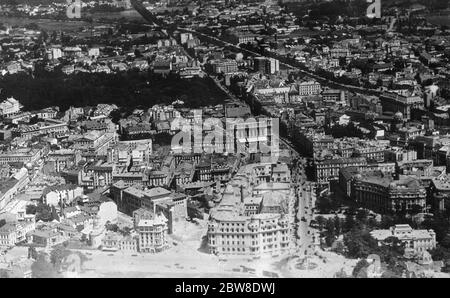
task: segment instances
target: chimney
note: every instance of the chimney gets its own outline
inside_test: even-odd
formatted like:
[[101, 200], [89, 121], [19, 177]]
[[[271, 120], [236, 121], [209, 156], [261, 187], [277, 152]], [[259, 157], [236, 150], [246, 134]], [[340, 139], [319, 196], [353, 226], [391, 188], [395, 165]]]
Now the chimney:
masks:
[[242, 186], [241, 184], [240, 189], [241, 203], [244, 203], [244, 197], [243, 188], [243, 184]]

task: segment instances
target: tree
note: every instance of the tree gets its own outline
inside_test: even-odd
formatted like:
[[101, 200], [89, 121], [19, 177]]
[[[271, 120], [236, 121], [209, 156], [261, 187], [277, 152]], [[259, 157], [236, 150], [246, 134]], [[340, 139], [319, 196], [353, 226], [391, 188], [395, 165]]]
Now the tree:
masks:
[[122, 231], [121, 231], [124, 236], [127, 236], [131, 234], [131, 230], [130, 228], [126, 226], [127, 227], [124, 227]]
[[381, 222], [379, 224], [379, 228], [382, 229], [388, 229], [392, 226], [395, 225], [395, 221], [393, 217], [388, 215], [382, 215], [381, 220]]
[[436, 248], [429, 251], [434, 261], [444, 261], [450, 258], [450, 251], [446, 249], [441, 246], [436, 247]]
[[36, 221], [43, 220], [41, 221], [48, 222], [53, 220], [52, 211], [50, 206], [42, 203], [39, 203], [36, 207], [36, 212], [35, 210], [36, 217]]
[[433, 229], [436, 234], [436, 240], [439, 242], [443, 240], [447, 235], [450, 227], [450, 223], [449, 222], [445, 217], [445, 216], [441, 214], [437, 214], [432, 218], [428, 218], [421, 223], [421, 228], [426, 229]]
[[54, 267], [46, 260], [46, 256], [43, 254], [39, 254], [37, 258], [33, 263], [31, 266], [32, 273], [32, 277], [35, 278], [54, 278], [58, 277], [58, 274]]
[[135, 49], [134, 54], [136, 55], [134, 56], [138, 58], [142, 57], [142, 55], [139, 49]]
[[58, 245], [51, 251], [50, 256], [50, 260], [54, 267], [58, 270], [60, 270], [62, 262], [67, 256], [71, 254], [71, 251], [60, 245]]
[[443, 248], [450, 249], [450, 236], [448, 233], [442, 240], [440, 243], [440, 244]]
[[5, 3], [7, 5], [17, 6], [18, 5], [17, 0], [6, 0]]
[[56, 220], [59, 221], [60, 219], [58, 214], [57, 213], [55, 206], [51, 206], [51, 214], [52, 220]]
[[352, 276], [355, 277], [361, 276], [362, 270], [368, 267], [369, 265], [369, 264], [366, 259], [361, 259], [363, 260], [358, 261], [354, 268], [352, 272]]
[[361, 222], [365, 222], [367, 218], [369, 213], [368, 212], [366, 209], [360, 209], [357, 211], [356, 218], [357, 220]]
[[334, 246], [335, 245], [333, 249], [333, 251], [339, 254], [344, 254], [346, 249], [344, 243], [341, 241], [335, 241], [335, 242]]
[[33, 245], [28, 248], [28, 257], [29, 259], [33, 259], [36, 260], [38, 256], [38, 254], [35, 247]]
[[4, 226], [6, 224], [6, 220], [5, 219], [1, 219], [0, 222], [0, 227]]
[[107, 223], [106, 226], [106, 230], [110, 231], [117, 232], [119, 228], [117, 224], [115, 224]]
[[423, 212], [423, 207], [417, 204], [413, 204], [415, 205], [412, 205], [411, 209], [411, 213], [413, 214], [417, 214]]
[[347, 248], [347, 255], [352, 258], [365, 258], [371, 253], [372, 253], [378, 249], [378, 245], [376, 240], [372, 238], [368, 230], [362, 230], [354, 228], [352, 230], [344, 235], [344, 242]]
[[322, 231], [325, 226], [326, 222], [326, 221], [325, 217], [321, 216], [317, 216], [316, 219], [318, 226], [319, 230]]
[[404, 243], [400, 241], [397, 237], [391, 236], [384, 240], [384, 243], [388, 245], [396, 252], [401, 255], [403, 255], [404, 251]]
[[348, 215], [347, 213], [344, 223], [343, 228], [345, 232], [347, 232], [351, 230], [356, 226], [356, 222], [353, 217], [353, 214], [349, 213]]
[[0, 278], [9, 278], [9, 274], [7, 270], [2, 268], [0, 270]]
[[333, 276], [336, 278], [347, 278], [349, 277], [343, 268], [340, 268], [342, 269]]
[[334, 218], [334, 221], [335, 235], [340, 235], [342, 231], [342, 227], [340, 218], [336, 215]]
[[334, 219], [331, 219], [331, 218], [326, 221], [326, 231], [324, 232], [325, 236], [326, 245], [329, 247], [332, 246], [333, 243], [335, 239], [335, 223]]
[[36, 214], [36, 206], [31, 204], [29, 205], [27, 205], [26, 208], [26, 214]]
[[329, 213], [333, 210], [337, 208], [337, 206], [329, 196], [321, 196], [317, 199], [316, 206], [320, 213], [324, 214], [328, 214]]

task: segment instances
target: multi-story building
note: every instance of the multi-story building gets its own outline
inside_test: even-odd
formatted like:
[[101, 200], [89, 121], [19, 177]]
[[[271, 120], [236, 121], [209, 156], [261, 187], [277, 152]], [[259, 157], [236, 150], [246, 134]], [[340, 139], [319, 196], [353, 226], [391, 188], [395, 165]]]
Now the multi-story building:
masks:
[[238, 71], [238, 65], [236, 61], [237, 60], [227, 59], [220, 59], [218, 60], [214, 60], [210, 62], [212, 69], [212, 71], [216, 74], [224, 73], [225, 74], [230, 73], [234, 73]]
[[426, 190], [422, 183], [419, 179], [408, 176], [400, 176], [400, 180], [394, 180], [391, 175], [387, 175], [381, 172], [370, 172], [356, 175], [352, 187], [352, 198], [360, 205], [379, 213], [387, 213], [410, 212], [417, 208], [425, 212], [426, 204]]
[[120, 141], [115, 144], [108, 151], [108, 156], [110, 161], [115, 163], [124, 164], [129, 164], [131, 161], [134, 165], [139, 164], [146, 164], [149, 160], [149, 158], [152, 153], [152, 139], [144, 139], [142, 140]]
[[139, 236], [138, 248], [140, 252], [159, 252], [164, 250], [168, 248], [168, 227], [167, 223], [168, 221], [163, 214], [157, 214], [151, 219], [141, 219], [137, 224], [135, 228]]
[[425, 160], [421, 160], [403, 161], [397, 162], [397, 173], [404, 175], [426, 176], [431, 177], [434, 169], [433, 168], [433, 161], [431, 160], [423, 159]]
[[380, 162], [384, 162], [385, 160], [385, 147], [381, 146], [362, 146], [355, 149], [354, 153], [356, 156], [366, 158], [366, 160], [371, 161]]
[[329, 182], [333, 180], [338, 180], [339, 176], [339, 172], [340, 168], [351, 167], [355, 167], [361, 169], [367, 166], [367, 162], [366, 158], [360, 157], [354, 158], [342, 158], [319, 160], [315, 161], [315, 168], [316, 178], [317, 182]]
[[7, 117], [9, 117], [13, 115], [18, 114], [23, 106], [15, 99], [11, 97], [12, 98], [8, 98], [0, 103], [0, 116]]
[[15, 195], [27, 185], [30, 181], [28, 174], [28, 172], [24, 167], [15, 174], [7, 180], [0, 181], [0, 211], [9, 203], [14, 199]]
[[44, 135], [48, 135], [59, 136], [65, 134], [69, 130], [67, 123], [58, 120], [52, 119], [47, 119], [43, 122], [39, 122], [36, 124], [31, 125], [25, 124], [27, 125], [21, 125], [18, 127], [13, 129], [12, 132], [13, 137], [22, 137], [30, 140], [34, 136]]
[[154, 214], [162, 213], [168, 221], [169, 234], [173, 232], [172, 222], [187, 218], [187, 196], [180, 193], [173, 193], [161, 187], [155, 187], [151, 189], [144, 189], [131, 186], [128, 187], [122, 180], [113, 184], [110, 190], [110, 194], [114, 202], [117, 204], [118, 210], [127, 214], [131, 215], [137, 210], [142, 208], [151, 212]]
[[240, 215], [229, 211], [220, 211], [212, 215], [208, 227], [208, 242], [210, 249], [210, 253], [221, 255], [244, 255], [256, 257], [267, 255], [276, 256], [288, 251], [290, 239], [289, 236], [289, 222], [286, 216], [274, 213], [262, 213], [249, 216]]
[[180, 43], [182, 44], [186, 44], [188, 40], [190, 40], [194, 38], [192, 33], [180, 33]]
[[305, 96], [316, 95], [320, 94], [321, 90], [321, 85], [319, 82], [312, 80], [310, 81], [304, 81], [297, 84], [297, 88], [300, 96]]
[[78, 163], [78, 162], [81, 158], [81, 156], [75, 153], [75, 151], [71, 149], [59, 149], [61, 150], [50, 151], [47, 157], [47, 163], [49, 164], [53, 164], [54, 166], [53, 168], [55, 172], [59, 172], [74, 165]]
[[381, 104], [383, 108], [383, 112], [388, 111], [394, 113], [401, 112], [405, 120], [406, 119], [411, 119], [411, 109], [417, 109], [424, 108], [424, 99], [420, 96], [416, 96], [412, 95], [408, 96], [395, 93], [391, 92], [384, 92], [380, 97]]
[[13, 151], [8, 152], [0, 154], [0, 165], [4, 165], [10, 163], [22, 163], [26, 164], [30, 163], [33, 164], [38, 161], [41, 157], [41, 150], [28, 148], [20, 148]]
[[440, 177], [432, 178], [430, 186], [430, 191], [432, 199], [432, 206], [433, 210], [441, 212], [450, 209], [450, 177], [447, 175], [443, 175]]
[[0, 227], [0, 247], [5, 248], [7, 248], [15, 246], [17, 242], [17, 230], [16, 225], [11, 223], [8, 223]]
[[279, 71], [279, 60], [272, 58], [259, 57], [255, 57], [253, 61], [253, 64], [254, 70], [259, 72], [263, 74], [274, 74]]
[[330, 50], [330, 54], [331, 58], [345, 58], [350, 56], [351, 54], [349, 49], [347, 48], [335, 47], [337, 48], [333, 48]]
[[102, 154], [106, 155], [110, 144], [115, 140], [115, 133], [102, 133], [98, 131], [91, 131], [73, 140], [74, 144], [73, 147], [74, 149], [89, 152], [94, 152], [98, 154]]
[[334, 145], [334, 139], [332, 136], [319, 133], [315, 133], [312, 129], [308, 130], [302, 130], [295, 134], [297, 144], [301, 144], [300, 148], [303, 154], [308, 155], [306, 156], [312, 157], [325, 150], [332, 149]]
[[260, 178], [271, 172], [269, 163], [267, 166], [250, 165], [241, 169], [227, 185], [224, 191], [220, 204], [210, 211], [208, 230], [208, 241], [210, 252], [219, 255], [235, 255], [250, 256], [256, 258], [263, 256], [277, 256], [289, 251], [292, 233], [288, 212], [289, 213], [288, 201], [292, 193], [289, 183], [281, 183], [265, 182], [258, 184], [253, 184]]
[[25, 210], [19, 210], [12, 221], [8, 221], [4, 226], [0, 227], [0, 247], [5, 248], [12, 247], [21, 242], [26, 241], [26, 237], [27, 233], [31, 232], [35, 229], [36, 225], [35, 220], [35, 215], [30, 214], [26, 214]]
[[409, 161], [416, 160], [417, 158], [417, 151], [415, 150], [410, 150], [398, 147], [392, 147], [386, 150], [385, 151], [385, 160], [388, 161], [394, 162]]
[[116, 232], [108, 231], [105, 236], [102, 240], [102, 251], [120, 251], [125, 252], [134, 253], [139, 251], [139, 239], [138, 235], [134, 235], [124, 236]]
[[231, 32], [229, 38], [230, 36], [230, 41], [236, 44], [240, 44], [243, 43], [245, 44], [250, 42], [251, 43], [256, 41], [256, 39], [259, 35], [250, 32], [242, 31], [239, 31], [235, 32]]
[[322, 93], [322, 97], [324, 102], [336, 103], [337, 102], [346, 102], [346, 93], [344, 90], [330, 89], [325, 89]]

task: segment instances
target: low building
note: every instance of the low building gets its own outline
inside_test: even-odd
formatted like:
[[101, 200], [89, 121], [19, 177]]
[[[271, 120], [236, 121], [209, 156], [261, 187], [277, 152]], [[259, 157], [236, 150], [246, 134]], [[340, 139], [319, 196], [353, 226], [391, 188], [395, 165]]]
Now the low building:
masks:
[[42, 198], [43, 203], [48, 205], [57, 207], [63, 204], [69, 204], [75, 200], [78, 197], [83, 195], [83, 188], [75, 185], [65, 184], [64, 185], [54, 186], [48, 187], [44, 190]]
[[62, 236], [62, 234], [55, 229], [46, 227], [41, 229], [37, 229], [27, 234], [28, 243], [32, 243], [36, 245], [41, 247], [50, 248], [56, 245], [63, 243], [66, 239], [66, 238]]
[[2, 153], [0, 155], [0, 165], [4, 165], [10, 163], [21, 163], [25, 164], [30, 163], [32, 164], [36, 162], [40, 159], [41, 155], [41, 151], [36, 149], [26, 148], [20, 148], [13, 151]]
[[20, 111], [23, 106], [15, 99], [11, 97], [12, 98], [8, 98], [0, 103], [0, 116], [7, 117], [14, 115], [20, 112]]
[[394, 237], [401, 241], [405, 246], [405, 254], [413, 255], [417, 255], [429, 250], [436, 248], [436, 233], [432, 230], [415, 230], [411, 228], [408, 224], [401, 224], [390, 227], [388, 230], [375, 230], [370, 233], [372, 237], [378, 241], [379, 245], [382, 245], [389, 237]]

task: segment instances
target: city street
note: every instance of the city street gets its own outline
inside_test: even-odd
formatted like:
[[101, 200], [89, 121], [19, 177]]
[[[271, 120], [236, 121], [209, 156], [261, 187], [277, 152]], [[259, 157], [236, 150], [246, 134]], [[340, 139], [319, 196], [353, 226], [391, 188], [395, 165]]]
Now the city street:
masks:
[[304, 172], [304, 168], [305, 160], [301, 157], [293, 169], [293, 182], [295, 182], [296, 196], [298, 199], [298, 209], [296, 210], [297, 222], [297, 238], [298, 252], [302, 255], [308, 255], [312, 253], [313, 245], [313, 232], [310, 227], [310, 223], [313, 218], [313, 211], [314, 206], [312, 206], [310, 198], [307, 194], [303, 189], [307, 182], [306, 177]]

